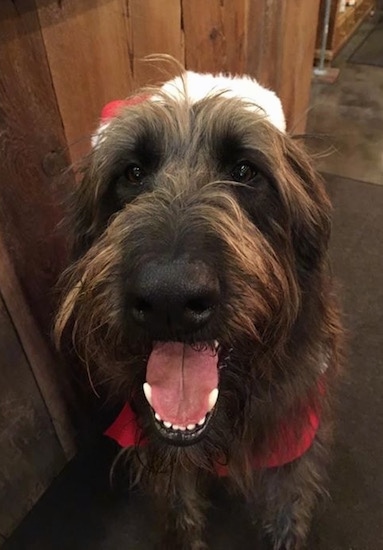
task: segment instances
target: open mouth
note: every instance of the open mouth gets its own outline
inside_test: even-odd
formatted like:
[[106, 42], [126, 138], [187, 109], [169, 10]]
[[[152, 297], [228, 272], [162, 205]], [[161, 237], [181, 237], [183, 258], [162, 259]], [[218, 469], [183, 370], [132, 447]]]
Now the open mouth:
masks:
[[181, 342], [156, 342], [148, 360], [146, 376], [146, 381], [143, 386], [143, 390], [152, 412], [154, 424], [160, 435], [170, 443], [177, 445], [187, 445], [195, 443], [203, 436], [215, 411], [219, 393], [218, 386], [218, 341], [211, 345], [200, 343], [192, 346]]

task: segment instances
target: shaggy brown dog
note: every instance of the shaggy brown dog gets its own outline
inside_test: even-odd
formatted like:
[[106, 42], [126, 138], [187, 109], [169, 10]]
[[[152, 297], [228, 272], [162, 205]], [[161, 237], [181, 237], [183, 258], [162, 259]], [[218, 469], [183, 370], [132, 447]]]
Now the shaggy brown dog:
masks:
[[71, 221], [76, 259], [66, 277], [66, 290], [56, 324], [58, 338], [69, 325], [77, 352], [101, 383], [106, 381], [112, 393], [129, 406], [130, 420], [135, 422], [136, 446], [127, 449], [137, 480], [145, 484], [158, 502], [165, 525], [161, 548], [203, 549], [204, 515], [210, 479], [224, 474], [232, 489], [247, 498], [251, 515], [261, 524], [274, 550], [296, 550], [304, 545], [315, 500], [321, 489], [330, 429], [329, 403], [338, 363], [340, 327], [328, 270], [327, 249], [330, 230], [330, 206], [323, 185], [302, 148], [279, 128], [262, 99], [213, 87], [211, 93], [192, 99], [187, 88], [194, 75], [184, 75], [184, 91], [155, 90], [123, 109], [103, 128], [97, 144], [87, 160], [82, 181], [73, 196]]

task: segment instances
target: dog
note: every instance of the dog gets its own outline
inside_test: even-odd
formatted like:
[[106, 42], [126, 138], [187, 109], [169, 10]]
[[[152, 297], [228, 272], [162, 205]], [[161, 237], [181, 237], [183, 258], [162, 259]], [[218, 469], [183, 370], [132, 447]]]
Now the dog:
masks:
[[99, 384], [105, 384], [124, 408], [107, 433], [123, 446], [122, 454], [128, 457], [135, 481], [144, 485], [160, 509], [163, 527], [159, 548], [197, 550], [207, 548], [204, 538], [207, 497], [211, 483], [219, 477], [248, 503], [249, 514], [260, 526], [272, 550], [298, 550], [305, 546], [314, 504], [322, 491], [332, 430], [332, 401], [340, 364], [342, 331], [328, 260], [331, 208], [323, 185], [302, 145], [286, 133], [284, 115], [279, 97], [249, 77], [214, 76], [187, 71], [158, 88], [145, 89], [128, 100], [107, 105], [99, 131], [93, 136], [93, 149], [85, 160], [80, 183], [70, 198], [69, 227], [73, 236], [73, 262], [64, 277], [64, 291], [56, 322], [57, 341], [69, 330], [77, 353]]

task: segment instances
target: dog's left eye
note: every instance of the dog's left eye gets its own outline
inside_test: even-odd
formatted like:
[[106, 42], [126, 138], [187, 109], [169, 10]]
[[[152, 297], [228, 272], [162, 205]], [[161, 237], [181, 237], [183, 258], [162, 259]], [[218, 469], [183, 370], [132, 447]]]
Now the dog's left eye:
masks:
[[231, 172], [231, 178], [235, 181], [241, 183], [247, 183], [251, 181], [255, 178], [258, 173], [257, 169], [251, 164], [247, 162], [239, 162], [234, 168]]
[[142, 182], [145, 176], [145, 172], [139, 165], [135, 164], [131, 164], [129, 165], [128, 165], [124, 172], [124, 174], [127, 180], [132, 184], [136, 185], [140, 185]]

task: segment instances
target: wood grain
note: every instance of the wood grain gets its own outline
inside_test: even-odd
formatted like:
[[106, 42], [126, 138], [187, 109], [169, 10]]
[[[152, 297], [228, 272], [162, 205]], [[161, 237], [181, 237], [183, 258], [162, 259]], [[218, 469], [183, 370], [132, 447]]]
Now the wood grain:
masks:
[[274, 90], [281, 98], [286, 116], [288, 129], [298, 133], [303, 132], [305, 127], [309, 101], [314, 55], [315, 38], [317, 30], [319, 7], [319, 0], [295, 0], [291, 2], [285, 2], [258, 0], [249, 0], [247, 23], [247, 72], [258, 79], [262, 84]]
[[0, 156], [0, 229], [27, 302], [45, 336], [49, 336], [53, 311], [55, 307], [52, 289], [66, 261], [66, 252], [63, 240], [55, 230], [62, 217], [59, 189], [72, 186], [73, 180], [69, 173], [64, 179], [59, 172], [70, 163], [65, 151], [65, 138], [53, 88], [38, 19], [33, 0], [1, 0], [0, 5], [0, 131], [1, 135]]
[[285, 2], [281, 31], [282, 39], [279, 50], [280, 61], [278, 69], [278, 80], [276, 89], [281, 98], [284, 108], [289, 130], [298, 133], [304, 132], [306, 124], [310, 93], [316, 34], [319, 12], [319, 0], [310, 0], [309, 6], [307, 0], [296, 0], [292, 2]]
[[246, 1], [239, 2], [234, 0], [212, 0], [208, 3], [204, 0], [182, 0], [183, 19], [185, 39], [185, 58], [186, 68], [199, 72], [221, 72], [242, 73], [245, 68], [245, 25]]
[[280, 70], [280, 56], [282, 21], [285, 1], [283, 3], [275, 1], [268, 2], [264, 0], [249, 0], [247, 17], [246, 22], [247, 44], [246, 53], [246, 71], [257, 78], [261, 84], [276, 90], [278, 83], [278, 74]]
[[126, 0], [67, 0], [47, 4], [45, 0], [35, 0], [55, 92], [57, 96], [63, 126], [73, 162], [77, 162], [90, 149], [90, 136], [95, 130], [103, 105], [109, 101], [127, 96], [133, 90], [133, 83], [127, 36], [128, 17]]
[[[58, 361], [50, 350], [50, 339], [52, 316], [55, 306], [53, 288], [66, 262], [66, 252], [63, 240], [55, 229], [62, 215], [58, 200], [58, 180], [56, 176], [70, 162], [63, 152], [65, 140], [57, 107], [34, 2], [29, 0], [16, 1], [4, 0], [0, 5], [0, 127], [1, 137], [0, 160], [0, 288], [26, 354], [37, 379], [57, 429], [58, 436], [68, 458], [73, 455], [74, 450], [72, 430], [63, 403], [63, 397], [67, 376], [58, 366]], [[60, 184], [68, 186], [73, 185], [71, 176], [67, 176]]]
[[144, 61], [145, 56], [156, 54], [166, 54], [173, 57], [184, 66], [184, 51], [183, 32], [181, 26], [181, 7], [180, 0], [128, 0], [129, 11], [130, 53], [133, 65], [134, 83], [136, 88], [146, 85], [152, 85], [167, 80], [179, 72], [177, 66], [166, 63], [150, 63]]
[[74, 431], [69, 419], [69, 414], [64, 399], [64, 395], [69, 402], [72, 398], [71, 389], [66, 380], [66, 374], [58, 358], [54, 357], [36, 324], [35, 320], [24, 298], [8, 253], [0, 232], [0, 287], [2, 295], [27, 359], [47, 408], [64, 453], [68, 460], [72, 458], [75, 452]]
[[26, 514], [63, 467], [66, 461], [47, 411], [4, 304], [0, 294], [0, 370], [1, 374], [0, 397], [0, 531], [6, 538]]

